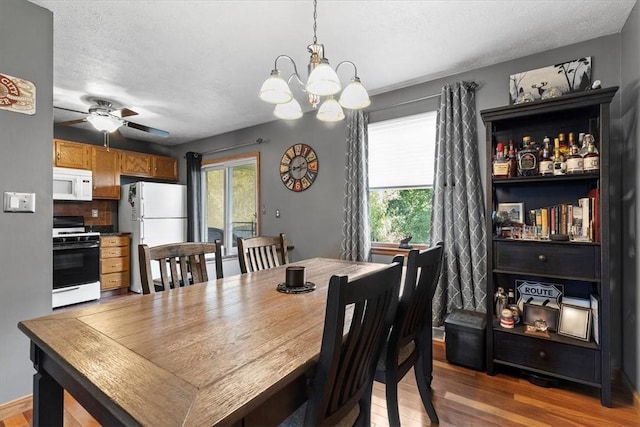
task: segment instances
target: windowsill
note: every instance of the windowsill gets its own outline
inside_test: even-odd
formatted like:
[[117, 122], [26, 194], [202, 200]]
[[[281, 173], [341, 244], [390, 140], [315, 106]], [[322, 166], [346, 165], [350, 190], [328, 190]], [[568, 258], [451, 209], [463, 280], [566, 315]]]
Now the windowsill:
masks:
[[423, 250], [428, 249], [428, 246], [423, 244], [417, 244], [411, 245], [410, 249], [399, 248], [399, 243], [384, 243], [376, 242], [372, 243], [371, 252], [372, 254], [381, 255], [394, 256], [400, 254], [406, 257], [410, 250], [414, 249]]

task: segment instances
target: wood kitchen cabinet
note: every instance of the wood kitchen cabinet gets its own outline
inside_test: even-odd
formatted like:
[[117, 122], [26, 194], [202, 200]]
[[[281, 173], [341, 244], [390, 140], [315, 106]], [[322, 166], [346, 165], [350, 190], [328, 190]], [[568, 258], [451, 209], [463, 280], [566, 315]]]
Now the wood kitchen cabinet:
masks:
[[157, 178], [174, 180], [178, 180], [178, 168], [177, 159], [161, 156], [153, 156], [153, 177]]
[[58, 139], [54, 139], [54, 147], [53, 158], [54, 166], [61, 167], [83, 169], [91, 170], [91, 145]]
[[110, 199], [119, 200], [120, 196], [120, 153], [116, 150], [98, 146], [91, 146], [92, 157], [91, 168], [93, 172], [93, 199]]
[[152, 177], [152, 155], [144, 153], [125, 151], [120, 151], [120, 170], [123, 175], [145, 177]]
[[103, 291], [126, 288], [130, 285], [130, 237], [127, 233], [122, 235], [115, 235], [101, 236], [100, 243], [100, 276], [101, 290]]

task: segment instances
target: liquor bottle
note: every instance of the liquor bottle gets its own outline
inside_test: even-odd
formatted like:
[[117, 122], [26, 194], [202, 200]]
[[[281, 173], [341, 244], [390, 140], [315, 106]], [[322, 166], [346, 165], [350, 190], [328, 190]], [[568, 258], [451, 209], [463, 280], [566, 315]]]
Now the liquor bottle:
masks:
[[[566, 158], [566, 174], [576, 174], [583, 173], [583, 159], [580, 155], [578, 146], [574, 143], [570, 147], [569, 155]], [[570, 136], [570, 141], [572, 139]]]
[[560, 151], [559, 138], [554, 138], [554, 145], [553, 168], [553, 175], [565, 175], [565, 166], [564, 159]]
[[587, 153], [584, 158], [583, 168], [585, 172], [595, 172], [599, 171], [599, 152], [595, 145], [595, 138], [590, 134], [586, 134], [584, 138], [587, 144]]
[[495, 309], [495, 313], [496, 317], [500, 318], [502, 311], [508, 307], [508, 298], [504, 291], [503, 287], [498, 287], [496, 294], [494, 295]]
[[508, 160], [509, 158], [509, 177], [516, 177], [517, 175], [517, 167], [516, 154], [513, 140], [510, 140], [509, 143]]
[[568, 155], [569, 153], [569, 146], [566, 141], [564, 133], [559, 133], [558, 136], [560, 152], [565, 159]]
[[537, 155], [537, 148], [534, 141], [531, 140], [530, 136], [523, 136], [523, 148], [517, 152], [517, 156], [518, 176], [532, 176], [538, 174]]
[[512, 305], [516, 303], [515, 297], [515, 293], [513, 288], [509, 288], [508, 291], [508, 305]]
[[541, 158], [539, 164], [539, 175], [553, 175], [553, 162], [551, 158], [550, 146], [550, 140], [547, 136], [543, 140], [543, 147], [541, 151], [542, 153]]
[[578, 144], [580, 147], [579, 155], [580, 154], [583, 159], [586, 155], [588, 151], [588, 145], [586, 141], [584, 139], [585, 133], [579, 133]]
[[509, 176], [509, 161], [505, 157], [505, 148], [503, 142], [498, 142], [496, 149], [496, 155], [493, 164], [493, 176], [497, 178], [505, 178]]

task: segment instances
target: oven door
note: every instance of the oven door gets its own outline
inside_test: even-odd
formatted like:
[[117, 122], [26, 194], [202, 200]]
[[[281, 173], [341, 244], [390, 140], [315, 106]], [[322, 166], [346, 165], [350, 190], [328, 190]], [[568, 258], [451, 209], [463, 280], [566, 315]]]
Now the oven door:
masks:
[[99, 246], [99, 241], [93, 242], [72, 242], [58, 243], [54, 242], [53, 247], [53, 288], [58, 289], [88, 283], [99, 281], [99, 261], [100, 257]]

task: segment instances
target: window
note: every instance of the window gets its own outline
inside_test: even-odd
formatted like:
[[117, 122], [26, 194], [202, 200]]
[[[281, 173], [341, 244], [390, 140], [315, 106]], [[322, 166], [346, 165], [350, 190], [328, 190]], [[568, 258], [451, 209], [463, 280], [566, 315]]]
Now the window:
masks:
[[259, 201], [259, 153], [255, 152], [221, 159], [203, 160], [202, 174], [203, 186], [203, 235], [210, 243], [219, 238], [222, 242], [224, 255], [237, 254], [237, 237], [247, 238], [259, 235], [258, 211]]
[[433, 191], [435, 145], [437, 111], [430, 112], [372, 123], [368, 127], [369, 208], [372, 243], [392, 243], [397, 244], [402, 239], [412, 235], [411, 244], [428, 244], [430, 239], [430, 226]]

